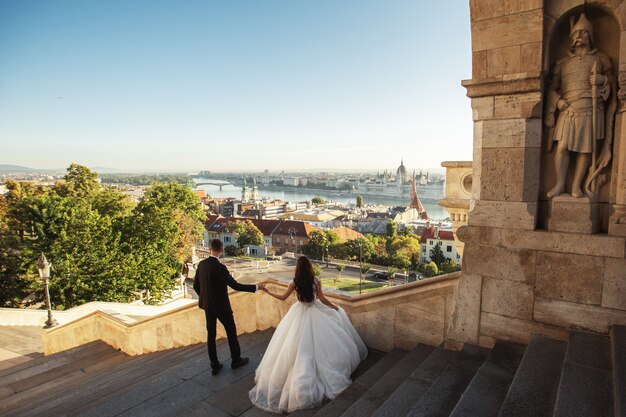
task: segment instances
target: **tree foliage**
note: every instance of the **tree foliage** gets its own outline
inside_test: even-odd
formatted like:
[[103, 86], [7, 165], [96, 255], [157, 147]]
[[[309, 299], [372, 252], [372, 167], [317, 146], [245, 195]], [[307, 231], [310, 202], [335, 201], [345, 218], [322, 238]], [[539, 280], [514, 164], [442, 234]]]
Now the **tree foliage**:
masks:
[[395, 238], [397, 235], [397, 224], [394, 220], [390, 220], [386, 225], [386, 229], [387, 237], [391, 238]]
[[322, 257], [326, 255], [326, 247], [330, 252], [330, 247], [338, 243], [339, 239], [338, 235], [332, 230], [313, 230], [309, 236], [308, 243], [302, 246], [301, 249], [302, 253], [314, 259], [322, 259]]
[[359, 208], [363, 207], [363, 199], [362, 195], [358, 195], [356, 199], [356, 206]]
[[427, 277], [431, 277], [436, 275], [440, 272], [435, 262], [431, 261], [423, 266], [423, 274]]
[[250, 220], [229, 220], [225, 227], [228, 231], [235, 234], [237, 243], [241, 249], [242, 248], [250, 245], [259, 246], [264, 245], [263, 234]]
[[0, 290], [0, 305], [18, 305], [23, 296], [39, 286], [34, 265], [39, 252], [43, 252], [53, 265], [50, 280], [50, 296], [54, 308], [67, 308], [92, 301], [129, 301], [139, 292], [145, 293], [147, 302], [159, 302], [174, 286], [176, 276], [191, 253], [191, 246], [201, 238], [203, 213], [195, 196], [187, 187], [175, 184], [156, 184], [147, 190], [139, 204], [134, 205], [124, 193], [99, 185], [96, 174], [83, 166], [72, 164], [63, 180], [48, 189], [34, 187], [26, 184], [11, 184], [5, 212], [0, 223], [0, 256], [8, 256], [6, 261], [2, 260], [0, 271], [4, 283], [11, 283], [13, 289]]
[[443, 263], [446, 259], [445, 255], [442, 250], [441, 246], [441, 242], [438, 242], [433, 248], [430, 252], [430, 258], [437, 266], [440, 269]]
[[325, 203], [325, 199], [323, 197], [319, 196], [316, 196], [312, 198], [311, 201], [313, 204], [323, 204]]

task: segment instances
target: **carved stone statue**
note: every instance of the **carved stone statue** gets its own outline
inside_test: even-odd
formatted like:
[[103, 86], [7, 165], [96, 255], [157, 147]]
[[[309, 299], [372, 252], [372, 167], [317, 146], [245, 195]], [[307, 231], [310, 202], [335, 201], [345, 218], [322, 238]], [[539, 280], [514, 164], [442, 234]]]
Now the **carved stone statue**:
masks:
[[[571, 196], [576, 197], [593, 197], [599, 185], [598, 178], [599, 172], [609, 164], [611, 157], [611, 148], [613, 133], [613, 122], [616, 105], [616, 94], [615, 79], [610, 59], [593, 47], [593, 28], [583, 12], [575, 24], [570, 21], [570, 48], [566, 57], [558, 61], [553, 70], [547, 98], [544, 125], [550, 129], [549, 149], [557, 142], [555, 155], [556, 183], [547, 193], [549, 199], [565, 193], [566, 178], [570, 162], [575, 160], [574, 174], [571, 186]], [[598, 156], [598, 143], [603, 144]]]

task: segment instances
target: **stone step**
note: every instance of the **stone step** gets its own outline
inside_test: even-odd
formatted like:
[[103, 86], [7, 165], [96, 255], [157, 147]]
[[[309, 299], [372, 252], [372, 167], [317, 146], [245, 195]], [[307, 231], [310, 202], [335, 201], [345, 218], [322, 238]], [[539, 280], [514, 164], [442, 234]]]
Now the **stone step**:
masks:
[[561, 376], [553, 417], [608, 417], [613, 414], [612, 381], [612, 365], [610, 359], [610, 344], [607, 336], [584, 332], [571, 332], [566, 357]]
[[554, 340], [540, 336], [533, 336], [526, 350], [511, 384], [498, 417], [551, 417], [553, 413], [561, 372], [567, 346], [566, 342]]
[[385, 401], [426, 358], [434, 351], [434, 347], [418, 344], [415, 348], [402, 357], [392, 368], [375, 383], [356, 401], [342, 414], [342, 417], [368, 417], [375, 413], [376, 411]]
[[479, 369], [458, 402], [450, 417], [472, 417], [476, 416], [487, 417], [497, 417], [523, 355], [524, 349], [522, 345], [504, 342], [498, 342], [490, 352], [488, 358]]
[[394, 349], [386, 354], [361, 375], [348, 387], [344, 391], [314, 414], [315, 417], [337, 417], [341, 415], [367, 391], [372, 386], [388, 372], [399, 361], [404, 357], [407, 352], [401, 349]]
[[489, 352], [488, 350], [480, 347], [466, 345], [459, 353], [455, 359], [437, 378], [428, 390], [416, 404], [412, 408], [408, 415], [412, 417], [448, 417], [456, 405], [458, 401], [473, 377], [485, 360]]
[[4, 370], [0, 377], [0, 388], [8, 385], [34, 376], [68, 364], [74, 361], [97, 354], [106, 350], [112, 350], [113, 348], [103, 342], [97, 341], [67, 351], [52, 355], [35, 359]]
[[406, 416], [414, 405], [420, 400], [443, 370], [449, 366], [457, 356], [457, 352], [449, 350], [439, 347], [429, 355], [429, 357], [416, 369], [409, 376], [389, 397], [373, 415], [373, 417], [389, 417]]
[[100, 370], [120, 363], [125, 355], [111, 348], [109, 351], [105, 351], [95, 355], [72, 362], [66, 366], [56, 368], [48, 372], [18, 382], [8, 386], [13, 387], [15, 394], [0, 401], [0, 413], [6, 416], [23, 415], [25, 410], [29, 409], [38, 403], [45, 402], [47, 398], [52, 398], [60, 393], [77, 386], [82, 386], [81, 382], [92, 374], [98, 374]]
[[[140, 415], [175, 416], [212, 396], [218, 391], [230, 386], [235, 382], [253, 372], [256, 367], [272, 333], [268, 331], [239, 336], [243, 356], [250, 356], [250, 364], [245, 367], [235, 370], [230, 369], [230, 361], [224, 361], [224, 367], [218, 376], [211, 375], [209, 361], [205, 345], [195, 350], [191, 358], [185, 359], [184, 354], [177, 360], [165, 360], [156, 363], [148, 376], [143, 372], [123, 389], [111, 393], [78, 410], [69, 410], [66, 415], [95, 416]], [[219, 343], [218, 354], [223, 361], [229, 353], [226, 341]], [[198, 364], [197, 373], [182, 374], [188, 371], [189, 364]], [[188, 389], [188, 394], [182, 399], [178, 398], [180, 389]]]
[[[25, 413], [25, 417], [31, 415], [36, 415], [41, 412], [45, 411], [50, 415], [63, 415], [69, 410], [78, 410], [91, 404], [110, 394], [124, 389], [135, 382], [138, 374], [143, 376], [154, 370], [161, 361], [178, 361], [187, 355], [186, 350], [198, 350], [197, 345], [189, 348], [178, 348], [165, 351], [130, 357], [124, 362], [102, 372], [88, 380], [81, 381], [82, 385], [78, 390], [67, 391], [31, 408]], [[184, 351], [185, 356], [181, 355]]]
[[626, 417], [626, 326], [617, 325], [613, 325], [611, 331], [611, 346], [613, 370], [613, 387], [614, 405], [615, 417]]

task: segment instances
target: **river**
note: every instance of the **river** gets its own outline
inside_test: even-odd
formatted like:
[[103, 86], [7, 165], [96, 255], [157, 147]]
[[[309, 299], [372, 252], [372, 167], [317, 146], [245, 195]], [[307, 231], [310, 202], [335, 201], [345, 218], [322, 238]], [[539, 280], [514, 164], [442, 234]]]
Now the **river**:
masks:
[[[308, 201], [316, 196], [320, 196], [324, 198], [328, 201], [334, 201], [346, 204], [355, 202], [356, 194], [347, 194], [323, 190], [315, 190], [307, 189], [291, 190], [279, 188], [265, 188], [259, 185], [259, 196], [263, 199], [277, 199], [290, 202]], [[216, 185], [203, 185], [196, 187], [204, 191], [212, 197], [237, 198], [241, 198], [241, 188], [230, 184], [222, 186], [222, 190]], [[364, 204], [377, 204], [390, 206], [407, 205], [409, 201], [401, 198], [384, 196], [363, 195]], [[440, 206], [434, 202], [422, 202], [427, 211], [430, 218], [434, 220], [448, 218], [448, 213]], [[202, 182], [225, 183], [223, 180], [199, 179], [195, 182]]]

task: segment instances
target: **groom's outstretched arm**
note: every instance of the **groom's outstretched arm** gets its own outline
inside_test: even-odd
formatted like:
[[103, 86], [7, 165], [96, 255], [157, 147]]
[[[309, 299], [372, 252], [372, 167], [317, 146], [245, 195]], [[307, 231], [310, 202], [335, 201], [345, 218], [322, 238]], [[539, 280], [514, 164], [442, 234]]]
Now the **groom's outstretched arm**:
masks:
[[222, 265], [222, 267], [219, 276], [227, 285], [237, 291], [253, 292], [257, 292], [257, 285], [242, 284], [237, 282], [232, 276], [228, 270], [226, 266]]

